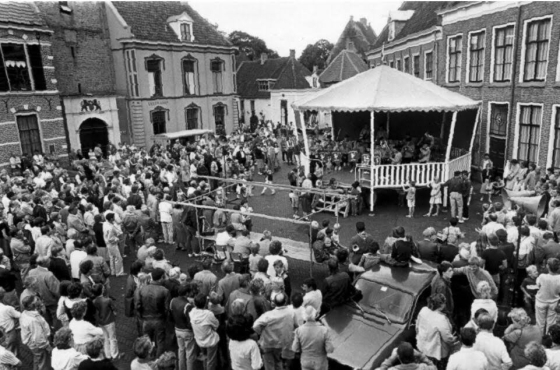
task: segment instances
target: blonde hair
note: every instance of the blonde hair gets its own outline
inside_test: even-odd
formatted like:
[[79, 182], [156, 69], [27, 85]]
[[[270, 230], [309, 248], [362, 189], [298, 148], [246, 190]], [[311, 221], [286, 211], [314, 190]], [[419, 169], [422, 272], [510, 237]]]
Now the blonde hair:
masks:
[[491, 289], [490, 284], [486, 281], [480, 281], [477, 285], [477, 293], [481, 296], [479, 297], [483, 299], [487, 299], [491, 298]]
[[536, 272], [538, 271], [537, 267], [534, 265], [529, 265], [526, 269], [527, 273], [531, 273]]
[[303, 316], [304, 321], [308, 322], [311, 321], [315, 321], [316, 316], [317, 314], [317, 310], [312, 306], [306, 306], [304, 311]]
[[514, 308], [508, 313], [508, 317], [512, 319], [513, 322], [521, 324], [524, 326], [530, 323], [531, 322], [531, 318], [527, 315], [526, 311], [522, 308]]

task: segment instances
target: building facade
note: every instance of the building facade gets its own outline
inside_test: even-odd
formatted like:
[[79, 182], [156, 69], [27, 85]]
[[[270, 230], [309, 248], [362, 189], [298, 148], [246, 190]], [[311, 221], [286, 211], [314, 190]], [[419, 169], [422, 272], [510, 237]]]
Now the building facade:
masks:
[[377, 39], [377, 35], [368, 22], [366, 18], [362, 18], [358, 21], [355, 21], [352, 15], [349, 20], [336, 43], [334, 45], [327, 59], [327, 66], [344, 50], [351, 50], [358, 54], [361, 58], [365, 60], [367, 51], [374, 45]]
[[258, 61], [245, 61], [240, 64], [237, 73], [237, 82], [239, 89], [239, 110], [240, 114], [239, 121], [249, 125], [252, 115], [261, 120], [270, 120], [275, 123], [287, 124], [296, 122], [297, 118], [292, 107], [292, 103], [307, 96], [319, 89], [319, 82], [316, 70], [312, 73], [295, 58], [295, 50], [291, 50], [289, 57], [270, 59], [264, 53]]
[[123, 96], [117, 96], [115, 90], [116, 84], [105, 6], [105, 2], [51, 2], [35, 2], [41, 16], [50, 29], [54, 32], [51, 38], [51, 46], [54, 58], [55, 73], [64, 109], [64, 115], [71, 150], [81, 149], [84, 154], [91, 148], [98, 144], [104, 149], [110, 143], [128, 142], [129, 136], [126, 113], [126, 102]]
[[[555, 3], [531, 2], [500, 2], [440, 3], [437, 8], [434, 3], [418, 2], [412, 15], [392, 41], [388, 40], [389, 26], [385, 27], [374, 49], [367, 54], [371, 68], [384, 63], [482, 102], [477, 135], [473, 151], [473, 166], [479, 166], [483, 153], [488, 153], [499, 171], [503, 170], [508, 160], [517, 159], [535, 163], [539, 166], [560, 168], [560, 122], [558, 88], [560, 82], [559, 55], [560, 29], [555, 23], [559, 20], [560, 6]], [[416, 18], [421, 15], [432, 22], [417, 22]], [[401, 9], [411, 5], [404, 3]]]
[[116, 93], [126, 97], [126, 111], [130, 121], [130, 136], [133, 143], [141, 147], [152, 146], [154, 135], [190, 129], [212, 129], [219, 133], [231, 132], [237, 124], [236, 83], [235, 47], [207, 21], [185, 2], [123, 2], [106, 2], [106, 10], [116, 81]]
[[52, 45], [53, 31], [47, 27], [34, 4], [27, 2], [0, 2], [0, 25], [2, 36], [0, 43], [0, 126], [2, 133], [0, 137], [0, 166], [8, 166], [11, 153], [18, 155], [32, 155], [36, 152], [57, 155], [62, 162], [68, 157], [68, 145], [58, 87], [53, 60]]

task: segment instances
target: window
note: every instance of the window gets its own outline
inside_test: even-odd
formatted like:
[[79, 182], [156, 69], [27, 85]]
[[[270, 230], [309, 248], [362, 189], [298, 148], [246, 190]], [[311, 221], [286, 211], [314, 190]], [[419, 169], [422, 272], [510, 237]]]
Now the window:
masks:
[[485, 38], [485, 31], [481, 31], [470, 35], [469, 51], [469, 82], [483, 82], [484, 60]]
[[433, 78], [433, 52], [429, 52], [425, 53], [425, 79], [429, 79], [428, 80]]
[[256, 101], [252, 100], [250, 102], [251, 115], [254, 116], [256, 113], [255, 106], [255, 102]]
[[405, 57], [404, 60], [404, 72], [406, 73], [410, 73], [410, 59], [409, 57]]
[[32, 89], [29, 67], [27, 62], [24, 44], [3, 44], [2, 47], [4, 70], [7, 77], [7, 82], [8, 88], [2, 91], [29, 91]]
[[420, 77], [420, 56], [418, 55], [414, 55], [413, 58], [413, 73], [415, 77]]
[[394, 60], [391, 60], [389, 63], [390, 68], [394, 68]]
[[129, 92], [132, 97], [138, 97], [139, 95], [138, 81], [136, 61], [135, 50], [128, 50], [125, 52], [126, 58], [126, 62], [128, 74], [129, 84]]
[[527, 24], [525, 38], [525, 53], [524, 76], [524, 81], [544, 81], [546, 77], [546, 70], [548, 58], [550, 23], [550, 19], [544, 19], [542, 20], [533, 21]]
[[318, 78], [316, 77], [312, 77], [312, 86], [313, 88], [317, 88], [318, 86]]
[[223, 61], [219, 59], [218, 59], [211, 61], [211, 68], [213, 84], [214, 92], [216, 94], [220, 94], [223, 92], [222, 79]]
[[66, 14], [70, 14], [72, 13], [72, 9], [69, 7], [68, 2], [69, 1], [59, 1], [59, 8], [60, 12]]
[[216, 132], [219, 134], [224, 134], [225, 132], [225, 118], [226, 106], [220, 103], [219, 103], [215, 105], [214, 105], [213, 109], [215, 122]]
[[494, 51], [493, 81], [498, 82], [506, 82], [511, 81], [513, 58], [514, 29], [513, 25], [501, 28], [495, 30]]
[[258, 86], [258, 90], [261, 91], [269, 91], [269, 82], [265, 80], [259, 80], [258, 82], [257, 80]]
[[540, 127], [542, 110], [540, 106], [521, 106], [519, 127], [519, 138], [518, 159], [536, 163], [538, 158], [538, 147], [540, 132]]
[[43, 152], [42, 145], [42, 140], [41, 140], [37, 117], [36, 115], [28, 115], [24, 116], [17, 116], [17, 124], [20, 137], [21, 146], [22, 150], [22, 154], [26, 154], [33, 155], [36, 151]]
[[156, 110], [158, 111], [153, 111], [151, 115], [152, 119], [153, 129], [153, 134], [155, 135], [159, 134], [166, 133], [166, 111], [164, 110]]
[[556, 107], [554, 127], [554, 143], [552, 163], [552, 167], [556, 168], [560, 168], [560, 108]]
[[198, 123], [199, 111], [200, 113], [199, 107], [193, 104], [190, 104], [186, 109], [186, 125], [188, 130], [195, 129], [199, 127]]
[[448, 39], [448, 82], [459, 82], [461, 77], [462, 49], [462, 36], [457, 36]]
[[402, 70], [402, 64], [400, 59], [397, 59], [396, 64], [396, 69], [400, 71]]
[[191, 29], [191, 25], [188, 23], [182, 23], [180, 24], [181, 40], [184, 41], [191, 41], [191, 33], [192, 35]]
[[490, 129], [489, 131], [490, 135], [505, 137], [507, 134], [508, 108], [508, 104], [494, 104], [493, 102], [490, 106]]
[[147, 61], [147, 65], [148, 77], [150, 96], [155, 97], [163, 96], [162, 85], [162, 61], [159, 59], [151, 59]]
[[196, 95], [198, 90], [197, 85], [197, 75], [196, 71], [197, 67], [197, 63], [196, 60], [189, 58], [182, 60], [183, 79], [184, 95]]

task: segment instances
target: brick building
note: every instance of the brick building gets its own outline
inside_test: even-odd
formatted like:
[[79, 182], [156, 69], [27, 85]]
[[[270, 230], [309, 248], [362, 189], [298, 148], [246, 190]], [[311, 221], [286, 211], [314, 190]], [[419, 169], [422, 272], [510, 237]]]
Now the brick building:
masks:
[[343, 50], [351, 50], [358, 54], [361, 58], [366, 59], [366, 53], [377, 40], [377, 35], [368, 22], [366, 18], [362, 18], [358, 21], [355, 21], [352, 15], [349, 20], [336, 43], [334, 45], [327, 59], [327, 65], [331, 63]]
[[50, 1], [35, 3], [48, 27], [54, 32], [51, 38], [51, 46], [54, 58], [55, 73], [63, 103], [65, 120], [68, 131], [70, 146], [73, 150], [80, 149], [85, 154], [98, 143], [105, 149], [108, 143], [130, 142], [126, 114], [126, 102], [123, 96], [116, 96], [116, 83], [105, 6], [105, 2], [57, 2]]
[[0, 137], [0, 167], [9, 164], [10, 153], [32, 155], [35, 151], [56, 154], [63, 160], [67, 155], [67, 139], [53, 61], [52, 44], [53, 31], [48, 28], [32, 2], [0, 2], [0, 32], [2, 36], [0, 43], [0, 126], [2, 133]]
[[152, 2], [117, 1], [105, 3], [116, 82], [117, 93], [126, 97], [126, 111], [130, 119], [130, 135], [135, 144], [142, 147], [151, 145], [156, 134], [197, 128], [231, 132], [237, 123], [236, 82], [235, 47], [212, 25], [185, 2]]
[[400, 10], [414, 10], [409, 19], [395, 29], [394, 39], [389, 40], [390, 23], [386, 26], [374, 48], [367, 54], [371, 68], [384, 63], [460, 93], [482, 102], [478, 131], [473, 152], [473, 165], [479, 165], [482, 153], [489, 153], [496, 167], [502, 170], [509, 159], [515, 158], [535, 163], [539, 166], [560, 167], [560, 104], [557, 95], [560, 80], [559, 57], [560, 28], [553, 23], [560, 17], [560, 4], [542, 2], [404, 2]]

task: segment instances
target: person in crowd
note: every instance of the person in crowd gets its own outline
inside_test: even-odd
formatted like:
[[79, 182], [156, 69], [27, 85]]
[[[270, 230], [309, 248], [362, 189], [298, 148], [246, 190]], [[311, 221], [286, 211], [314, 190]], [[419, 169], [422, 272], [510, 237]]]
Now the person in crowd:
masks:
[[522, 370], [545, 370], [550, 369], [546, 366], [547, 362], [547, 354], [545, 349], [540, 343], [534, 342], [530, 342], [526, 347], [524, 353], [525, 357], [529, 360], [529, 364], [522, 368]]
[[451, 318], [454, 312], [454, 303], [451, 285], [451, 279], [453, 276], [453, 265], [446, 261], [444, 261], [436, 267], [438, 272], [432, 281], [431, 286], [431, 294], [435, 294], [437, 293], [441, 294], [445, 297], [446, 303], [446, 308], [444, 312]]
[[446, 370], [484, 370], [488, 369], [488, 363], [485, 354], [473, 348], [477, 335], [475, 329], [466, 327], [461, 329], [460, 334], [461, 344], [461, 349], [450, 356]]
[[71, 329], [67, 327], [62, 327], [55, 333], [53, 341], [54, 347], [52, 351], [51, 365], [54, 370], [74, 370], [78, 369], [80, 363], [88, 358], [86, 355], [79, 352], [73, 347], [73, 335]]
[[206, 295], [202, 293], [198, 293], [194, 299], [194, 303], [195, 307], [189, 312], [189, 316], [195, 340], [197, 344], [205, 354], [204, 367], [208, 370], [216, 370], [218, 365], [218, 347], [219, 337], [217, 330], [219, 326], [219, 322], [212, 312], [205, 308], [207, 305], [208, 300]]
[[28, 347], [32, 354], [33, 360], [33, 370], [43, 370], [49, 367], [51, 347], [49, 337], [51, 333], [51, 329], [48, 323], [42, 316], [40, 312], [43, 308], [43, 304], [39, 298], [35, 296], [28, 296], [23, 301], [22, 307], [23, 311], [20, 317], [19, 322], [21, 333], [21, 338], [22, 344]]
[[536, 316], [536, 321], [542, 333], [547, 333], [548, 329], [547, 328], [556, 322], [557, 314], [556, 307], [560, 298], [560, 260], [556, 258], [551, 258], [547, 260], [547, 267], [548, 273], [539, 275], [536, 282], [537, 284], [538, 290], [536, 294], [535, 308]]
[[60, 282], [56, 278], [53, 273], [48, 270], [48, 267], [50, 262], [50, 258], [43, 256], [39, 256], [37, 259], [37, 266], [28, 272], [28, 276], [35, 279], [34, 289], [36, 289], [37, 294], [41, 297], [41, 301], [45, 308], [46, 318], [50, 325], [54, 327], [57, 321], [56, 314], [59, 296], [59, 286]]
[[79, 366], [78, 365], [78, 370], [118, 370], [118, 368], [113, 364], [111, 359], [105, 358], [103, 353], [104, 343], [102, 338], [96, 338], [87, 343], [86, 348], [86, 353], [89, 358], [81, 362]]
[[513, 368], [520, 369], [530, 364], [530, 360], [525, 355], [525, 349], [529, 343], [534, 342], [541, 343], [542, 335], [540, 328], [536, 325], [531, 325], [531, 319], [522, 308], [514, 308], [509, 312], [508, 317], [511, 318], [512, 324], [506, 328], [503, 339], [509, 346], [509, 351], [513, 364]]
[[382, 362], [381, 366], [376, 370], [437, 370], [437, 368], [431, 360], [421, 352], [415, 350], [409, 342], [402, 342], [394, 349], [389, 357]]
[[495, 323], [489, 314], [481, 314], [477, 320], [479, 331], [473, 348], [478, 351], [482, 352], [486, 357], [490, 369], [509, 369], [512, 365], [512, 360], [503, 341], [492, 333]]
[[19, 325], [19, 320], [21, 315], [20, 312], [10, 305], [4, 304], [5, 290], [0, 287], [0, 328], [2, 331], [2, 346], [8, 351], [16, 356], [19, 354], [18, 343], [18, 333], [17, 329]]
[[329, 275], [325, 280], [324, 287], [322, 291], [323, 301], [321, 309], [321, 314], [328, 312], [330, 309], [347, 302], [354, 298], [357, 292], [355, 287], [353, 285], [348, 273], [339, 271], [339, 261], [335, 258], [331, 258], [327, 263], [329, 270]]
[[478, 294], [474, 300], [471, 306], [471, 318], [474, 317], [474, 313], [481, 309], [485, 309], [488, 314], [496, 323], [498, 316], [498, 308], [495, 301], [491, 298], [492, 296], [492, 291], [490, 286], [488, 282], [483, 280], [483, 281], [478, 282], [476, 289]]
[[251, 337], [251, 332], [245, 328], [246, 326], [243, 321], [235, 320], [229, 320], [226, 329], [227, 337], [230, 338], [228, 347], [230, 353], [232, 370], [260, 370], [263, 366], [262, 355], [258, 345]]

